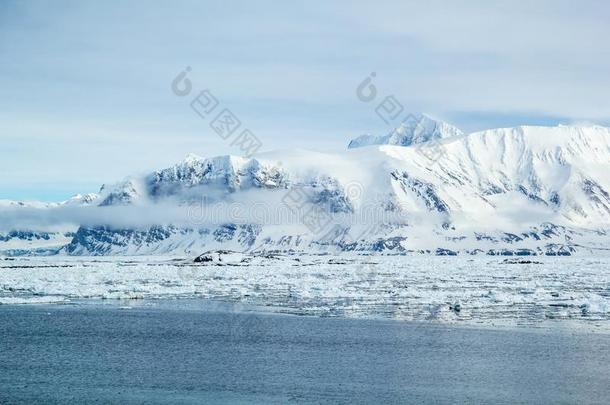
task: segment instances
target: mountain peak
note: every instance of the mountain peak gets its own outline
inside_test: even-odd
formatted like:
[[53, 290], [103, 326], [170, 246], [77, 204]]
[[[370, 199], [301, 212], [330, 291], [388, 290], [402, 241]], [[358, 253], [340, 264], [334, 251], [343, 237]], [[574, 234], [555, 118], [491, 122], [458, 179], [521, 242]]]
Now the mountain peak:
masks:
[[186, 164], [191, 164], [202, 161], [204, 159], [203, 158], [193, 153], [188, 153], [181, 163]]
[[348, 146], [349, 149], [372, 145], [386, 145], [409, 146], [435, 140], [465, 135], [462, 131], [456, 127], [443, 121], [434, 119], [424, 114], [417, 114], [415, 115], [410, 115], [397, 126], [384, 136], [376, 136], [368, 134], [363, 135], [351, 141]]
[[62, 205], [78, 206], [79, 205], [89, 205], [95, 202], [99, 197], [99, 195], [94, 193], [83, 194], [78, 194], [73, 196], [67, 200], [60, 203]]

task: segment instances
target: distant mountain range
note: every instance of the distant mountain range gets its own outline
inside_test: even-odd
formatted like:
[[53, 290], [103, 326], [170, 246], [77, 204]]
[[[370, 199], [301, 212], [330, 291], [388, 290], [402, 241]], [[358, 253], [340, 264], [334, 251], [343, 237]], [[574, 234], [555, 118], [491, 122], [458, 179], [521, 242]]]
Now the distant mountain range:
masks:
[[[467, 135], [451, 125], [419, 114], [384, 136], [363, 135], [351, 141], [346, 152], [324, 153], [301, 150], [280, 151], [260, 154], [250, 158], [223, 156], [205, 159], [192, 155], [174, 166], [139, 177], [130, 177], [117, 184], [103, 186], [98, 195], [78, 196], [66, 202], [56, 204], [0, 202], [0, 206], [13, 214], [24, 207], [52, 212], [66, 206], [116, 210], [117, 215], [125, 215], [125, 227], [103, 223], [81, 225], [67, 232], [46, 232], [49, 243], [36, 244], [36, 235], [45, 235], [41, 230], [23, 229], [0, 233], [0, 250], [7, 254], [53, 253], [81, 255], [132, 254], [196, 254], [213, 249], [248, 250], [258, 252], [329, 252], [346, 251], [396, 253], [523, 255], [565, 255], [607, 251], [610, 247], [610, 128], [595, 126], [519, 127], [488, 130]], [[172, 223], [161, 214], [171, 211], [168, 207], [180, 207], [189, 215]], [[129, 217], [151, 213], [148, 225], [129, 226]], [[208, 215], [219, 207], [221, 212], [214, 219]], [[234, 213], [238, 208], [246, 212], [243, 216]]]

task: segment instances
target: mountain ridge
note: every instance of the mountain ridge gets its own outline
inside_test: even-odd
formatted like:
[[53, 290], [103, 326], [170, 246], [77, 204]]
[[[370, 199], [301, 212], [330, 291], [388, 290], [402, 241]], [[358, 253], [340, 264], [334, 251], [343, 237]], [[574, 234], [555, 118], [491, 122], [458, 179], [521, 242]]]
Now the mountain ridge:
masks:
[[[151, 206], [171, 203], [185, 208], [198, 203], [202, 211], [210, 211], [214, 204], [224, 204], [227, 212], [239, 205], [246, 207], [260, 206], [266, 219], [257, 218], [251, 213], [239, 222], [226, 214], [212, 225], [186, 221], [179, 223], [156, 223], [153, 215], [149, 229], [137, 230], [130, 226], [110, 228], [105, 224], [81, 226], [70, 243], [57, 251], [70, 254], [121, 254], [194, 253], [214, 247], [247, 250], [311, 251], [316, 252], [348, 251], [397, 253], [420, 252], [436, 254], [462, 253], [507, 254], [572, 254], [583, 249], [602, 251], [610, 244], [607, 235], [610, 225], [610, 129], [598, 126], [519, 126], [481, 131], [466, 135], [456, 129], [440, 134], [434, 131], [418, 134], [413, 131], [401, 133], [402, 138], [384, 138], [389, 144], [360, 144], [340, 153], [297, 151], [269, 152], [246, 158], [229, 155], [205, 158], [190, 154], [176, 165], [111, 185], [104, 185], [97, 198], [86, 198], [87, 204], [107, 208], [126, 207], [146, 213]], [[323, 229], [312, 228], [311, 221], [329, 218], [330, 224]], [[289, 223], [285, 218], [276, 218], [280, 212], [293, 213], [297, 220]], [[299, 207], [289, 207], [297, 193], [303, 198]], [[307, 218], [311, 210], [317, 211], [316, 218]], [[408, 146], [391, 144], [402, 139]]]

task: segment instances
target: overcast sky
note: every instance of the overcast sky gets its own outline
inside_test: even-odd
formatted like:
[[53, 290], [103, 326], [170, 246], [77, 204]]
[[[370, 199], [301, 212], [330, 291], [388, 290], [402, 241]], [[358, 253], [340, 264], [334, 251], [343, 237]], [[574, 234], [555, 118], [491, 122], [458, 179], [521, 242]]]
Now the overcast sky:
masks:
[[610, 120], [610, 6], [604, 1], [489, 2], [277, 1], [6, 1], [0, 1], [0, 199], [63, 200], [76, 193], [96, 192], [102, 183], [174, 164], [190, 152], [204, 156], [239, 154], [239, 150], [215, 134], [189, 107], [190, 98], [175, 96], [169, 88], [174, 77], [188, 65], [194, 91], [207, 88], [263, 142], [263, 150], [298, 147], [316, 149], [343, 149], [350, 139], [364, 133], [386, 134], [388, 127], [374, 112], [374, 104], [361, 102], [354, 93], [359, 83], [373, 71], [379, 96], [394, 95], [408, 111], [428, 113], [470, 131], [523, 124], [555, 125], [559, 123], [592, 122], [607, 125]]

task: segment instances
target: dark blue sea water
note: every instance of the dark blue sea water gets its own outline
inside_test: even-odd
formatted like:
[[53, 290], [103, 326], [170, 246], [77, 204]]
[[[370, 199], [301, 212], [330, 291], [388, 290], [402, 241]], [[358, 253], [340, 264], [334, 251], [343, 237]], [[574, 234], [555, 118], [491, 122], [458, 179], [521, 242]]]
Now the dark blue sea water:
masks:
[[171, 305], [157, 305], [123, 309], [116, 305], [84, 305], [71, 306], [0, 306], [0, 403], [7, 403], [426, 403], [607, 403], [610, 399], [610, 335], [570, 332], [563, 330], [495, 330], [388, 321], [317, 318], [235, 312], [223, 307], [175, 307]]

